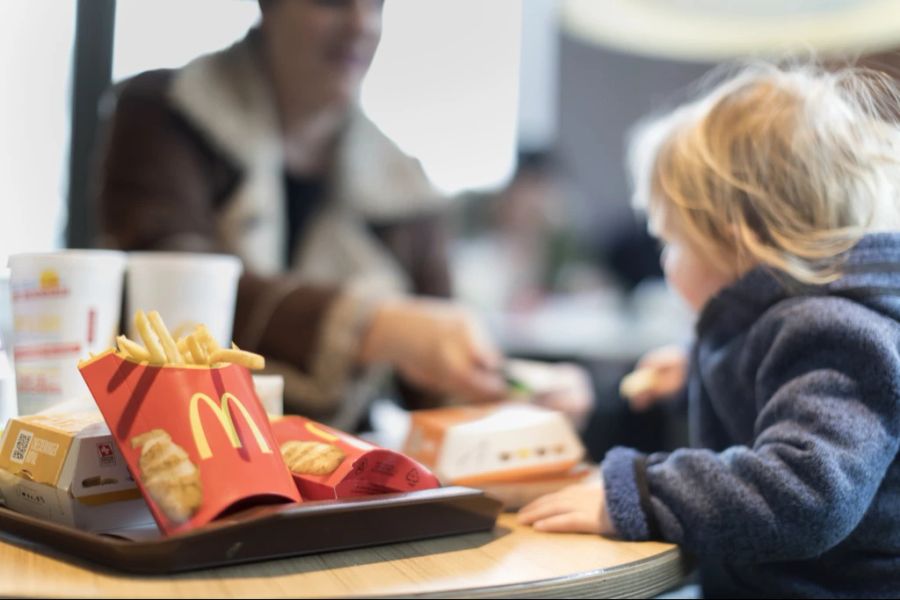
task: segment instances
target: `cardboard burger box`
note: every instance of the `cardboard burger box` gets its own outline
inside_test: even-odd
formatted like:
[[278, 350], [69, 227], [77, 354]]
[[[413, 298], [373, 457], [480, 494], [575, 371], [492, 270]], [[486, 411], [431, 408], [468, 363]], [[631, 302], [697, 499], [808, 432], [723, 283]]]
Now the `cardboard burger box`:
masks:
[[485, 406], [457, 406], [412, 412], [411, 426], [403, 452], [431, 468], [443, 484], [464, 485], [482, 487], [489, 484], [532, 480], [569, 472], [580, 462], [584, 454], [584, 449], [577, 434], [563, 414], [531, 405], [518, 403]]
[[153, 524], [153, 518], [109, 430], [97, 411], [74, 414], [53, 414], [25, 416], [11, 419], [0, 438], [0, 491], [7, 506], [16, 511], [89, 531], [102, 531]]

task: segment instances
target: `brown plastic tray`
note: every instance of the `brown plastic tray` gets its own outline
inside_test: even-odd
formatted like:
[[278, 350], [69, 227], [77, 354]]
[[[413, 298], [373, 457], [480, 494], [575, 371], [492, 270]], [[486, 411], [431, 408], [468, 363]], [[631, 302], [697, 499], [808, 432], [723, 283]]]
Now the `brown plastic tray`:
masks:
[[18, 537], [59, 551], [115, 569], [141, 574], [164, 574], [257, 561], [489, 530], [493, 528], [501, 508], [500, 502], [484, 495], [483, 491], [461, 487], [448, 487], [437, 489], [359, 499], [321, 501], [255, 508], [220, 519], [198, 530], [169, 537], [154, 536], [149, 539], [131, 539], [87, 532], [22, 514], [0, 507], [0, 535]]

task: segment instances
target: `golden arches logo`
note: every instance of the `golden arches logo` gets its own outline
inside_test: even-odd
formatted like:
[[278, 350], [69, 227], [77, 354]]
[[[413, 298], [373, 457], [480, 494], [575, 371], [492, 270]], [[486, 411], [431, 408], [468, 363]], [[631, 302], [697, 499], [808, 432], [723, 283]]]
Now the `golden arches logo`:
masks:
[[234, 425], [233, 419], [229, 410], [229, 402], [233, 402], [250, 428], [260, 450], [265, 454], [271, 454], [272, 451], [257, 425], [240, 399], [227, 391], [221, 398], [221, 406], [204, 393], [195, 393], [190, 400], [190, 424], [196, 446], [201, 459], [207, 459], [213, 457], [200, 417], [200, 411], [201, 401], [211, 409], [225, 432], [233, 448], [241, 448], [242, 444]]
[[320, 438], [325, 440], [326, 442], [333, 443], [340, 441], [339, 437], [321, 429], [312, 422], [308, 421], [305, 425], [307, 431]]

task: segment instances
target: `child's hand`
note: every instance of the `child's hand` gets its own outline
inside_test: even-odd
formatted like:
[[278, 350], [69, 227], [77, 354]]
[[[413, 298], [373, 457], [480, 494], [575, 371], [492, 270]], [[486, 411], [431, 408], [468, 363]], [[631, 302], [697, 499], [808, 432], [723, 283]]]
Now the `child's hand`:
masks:
[[603, 479], [595, 482], [570, 486], [560, 491], [543, 496], [537, 499], [520, 509], [518, 516], [519, 523], [532, 526], [535, 530], [549, 532], [572, 533], [590, 533], [610, 536], [615, 535], [615, 530], [607, 511]]
[[688, 357], [684, 347], [672, 345], [652, 350], [643, 356], [637, 364], [636, 369], [625, 377], [620, 384], [620, 394], [627, 399], [632, 410], [639, 412], [645, 411], [662, 400], [669, 398], [684, 386], [687, 377]]

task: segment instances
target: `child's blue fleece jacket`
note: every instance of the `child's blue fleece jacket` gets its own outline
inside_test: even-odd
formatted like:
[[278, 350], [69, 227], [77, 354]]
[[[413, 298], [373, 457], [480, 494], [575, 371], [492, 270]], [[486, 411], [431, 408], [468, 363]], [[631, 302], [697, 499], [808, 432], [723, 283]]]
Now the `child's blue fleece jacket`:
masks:
[[739, 597], [900, 597], [900, 463], [897, 458], [900, 441], [900, 234], [869, 234], [851, 251], [840, 280], [822, 287], [805, 287], [758, 267], [708, 301], [699, 318], [687, 390], [692, 448], [644, 456], [633, 450], [615, 447], [602, 463], [609, 514], [621, 537], [630, 540], [660, 539], [676, 543], [697, 559], [705, 596]]

